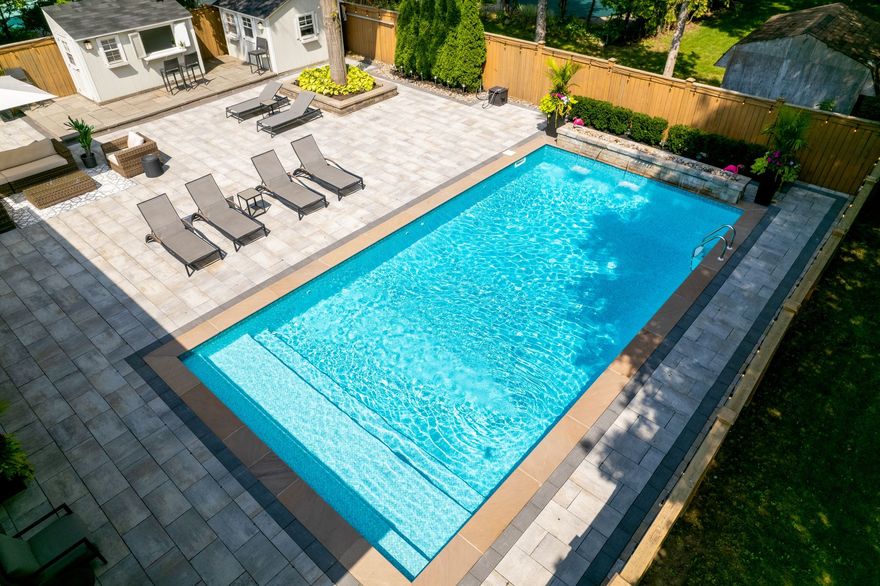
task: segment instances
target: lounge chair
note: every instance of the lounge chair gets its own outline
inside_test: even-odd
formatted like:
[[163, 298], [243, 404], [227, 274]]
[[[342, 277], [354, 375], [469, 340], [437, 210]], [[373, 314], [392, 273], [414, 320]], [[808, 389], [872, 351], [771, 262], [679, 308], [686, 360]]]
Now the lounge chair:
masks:
[[263, 130], [274, 137], [288, 127], [297, 124], [304, 123], [322, 116], [321, 110], [309, 107], [316, 94], [310, 91], [301, 91], [293, 102], [288, 110], [267, 116], [257, 121], [257, 131]]
[[[73, 513], [67, 504], [62, 504], [12, 536], [0, 534], [0, 584], [24, 584], [63, 583], [67, 580], [72, 580], [78, 566], [94, 579], [89, 563], [96, 558], [106, 565], [106, 560], [97, 547], [88, 537], [88, 533], [81, 519]], [[29, 537], [24, 537], [51, 519], [49, 523]]]
[[262, 184], [256, 188], [262, 192], [274, 197], [297, 212], [301, 221], [307, 209], [322, 203], [325, 208], [329, 205], [324, 195], [310, 189], [300, 182], [292, 178], [285, 170], [274, 149], [252, 157], [252, 162], [261, 178]]
[[289, 97], [277, 94], [281, 88], [283, 83], [279, 81], [270, 81], [263, 89], [257, 97], [229, 106], [225, 110], [227, 118], [232, 117], [236, 119], [240, 122], [246, 118], [265, 111], [271, 102], [272, 107], [279, 107], [289, 103]]
[[192, 224], [180, 218], [166, 194], [162, 194], [137, 204], [140, 211], [152, 231], [145, 237], [146, 243], [157, 242], [185, 266], [188, 276], [192, 275], [196, 270], [223, 258], [223, 251], [217, 246], [206, 238], [197, 233]]
[[335, 192], [340, 200], [343, 196], [364, 188], [364, 183], [361, 177], [345, 170], [335, 162], [323, 156], [312, 134], [290, 142], [292, 147], [300, 162], [300, 166], [293, 175], [303, 175], [329, 190]]
[[214, 227], [233, 242], [236, 251], [243, 245], [259, 237], [261, 232], [266, 237], [269, 232], [264, 224], [252, 218], [236, 208], [223, 195], [212, 174], [208, 174], [198, 179], [185, 184], [186, 188], [199, 209], [192, 217], [194, 221], [198, 219], [205, 221]]

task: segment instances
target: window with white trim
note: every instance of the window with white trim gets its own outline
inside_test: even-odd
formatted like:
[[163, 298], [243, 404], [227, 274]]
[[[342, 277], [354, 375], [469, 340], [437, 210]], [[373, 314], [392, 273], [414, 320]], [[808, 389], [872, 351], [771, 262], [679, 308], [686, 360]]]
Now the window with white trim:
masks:
[[314, 12], [311, 12], [298, 16], [298, 24], [300, 40], [305, 41], [314, 39], [317, 35], [317, 30], [315, 24], [315, 16]]
[[255, 40], [256, 37], [254, 29], [254, 22], [252, 18], [248, 16], [241, 16], [242, 30], [243, 37], [250, 40]]
[[224, 26], [227, 36], [237, 37], [238, 31], [235, 16], [232, 12], [224, 12]]
[[69, 45], [65, 39], [59, 38], [60, 43], [64, 54], [68, 62], [72, 67], [77, 68], [77, 65], [73, 56]]
[[98, 39], [99, 49], [107, 65], [110, 66], [120, 65], [126, 63], [126, 58], [119, 40], [117, 36], [112, 36]]

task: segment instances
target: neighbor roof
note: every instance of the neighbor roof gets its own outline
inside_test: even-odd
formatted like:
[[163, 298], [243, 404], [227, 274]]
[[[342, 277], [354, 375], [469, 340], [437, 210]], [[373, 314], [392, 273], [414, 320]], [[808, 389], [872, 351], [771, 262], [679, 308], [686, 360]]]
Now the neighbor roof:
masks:
[[82, 0], [75, 2], [70, 2], [42, 8], [64, 31], [77, 41], [134, 29], [144, 28], [154, 24], [192, 17], [190, 13], [175, 0]]
[[880, 66], [880, 23], [873, 20], [841, 3], [835, 3], [773, 16], [760, 27], [735, 44], [740, 45], [756, 42], [763, 42], [809, 34], [830, 48], [847, 56], [856, 61], [868, 66]]
[[287, 0], [217, 0], [212, 4], [218, 8], [222, 8], [250, 16], [261, 18], [266, 18], [279, 7], [284, 4]]

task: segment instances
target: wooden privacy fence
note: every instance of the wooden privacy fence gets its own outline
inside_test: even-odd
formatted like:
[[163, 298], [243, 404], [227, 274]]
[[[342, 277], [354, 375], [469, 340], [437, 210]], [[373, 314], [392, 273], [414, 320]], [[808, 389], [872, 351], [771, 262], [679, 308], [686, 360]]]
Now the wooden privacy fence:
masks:
[[346, 19], [344, 25], [344, 36], [346, 47], [348, 51], [386, 63], [394, 63], [396, 39], [395, 29], [397, 17], [397, 12], [379, 9], [369, 6], [344, 3]]
[[203, 5], [192, 10], [192, 22], [203, 58], [216, 57], [228, 54], [227, 46], [219, 11], [215, 6]]
[[54, 39], [50, 37], [36, 39], [0, 46], [0, 68], [19, 68], [23, 69], [36, 86], [57, 96], [66, 96], [76, 93], [76, 89]]
[[[618, 65], [614, 62], [546, 47], [540, 44], [486, 33], [487, 56], [482, 85], [487, 88], [496, 85], [509, 87], [509, 96], [536, 104], [547, 90], [546, 63], [549, 57], [561, 62], [571, 60], [583, 66], [573, 79], [575, 94], [607, 101], [637, 111], [667, 119], [671, 125], [683, 124], [735, 138], [763, 144], [767, 138], [760, 132], [774, 120], [782, 102], [747, 95], [689, 81], [674, 79]], [[854, 193], [880, 156], [880, 123], [832, 113], [806, 109], [813, 120], [807, 138], [809, 147], [802, 155], [802, 180], [849, 194]], [[396, 12], [360, 5], [344, 4], [348, 17], [345, 24], [346, 43], [348, 51], [392, 64], [394, 56]]]

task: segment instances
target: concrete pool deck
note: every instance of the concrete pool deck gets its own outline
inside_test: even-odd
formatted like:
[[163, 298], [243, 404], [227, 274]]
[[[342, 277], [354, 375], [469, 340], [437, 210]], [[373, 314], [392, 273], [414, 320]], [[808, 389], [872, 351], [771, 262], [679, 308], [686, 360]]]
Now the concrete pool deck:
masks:
[[[135, 188], [55, 217], [45, 223], [0, 236], [0, 307], [4, 343], [0, 357], [2, 398], [11, 404], [0, 424], [20, 436], [38, 472], [27, 491], [2, 505], [0, 523], [7, 532], [42, 514], [52, 504], [67, 500], [88, 522], [110, 563], [96, 568], [103, 584], [160, 582], [173, 576], [175, 583], [354, 583], [355, 577], [288, 510], [272, 490], [291, 479], [284, 466], [261, 450], [236, 457], [142, 361], [141, 352], [172, 332], [207, 323], [241, 295], [272, 280], [283, 290], [309, 275], [285, 275], [291, 267], [330, 246], [338, 259], [351, 254], [360, 244], [351, 235], [534, 133], [537, 117], [531, 111], [509, 108], [484, 111], [403, 87], [397, 98], [342, 119], [331, 115], [273, 139], [255, 133], [251, 124], [221, 123], [222, 106], [257, 92], [252, 90], [140, 125], [172, 159], [164, 177], [150, 180], [140, 176]], [[647, 337], [660, 344], [633, 362], [619, 364], [606, 409], [593, 409], [594, 424], [573, 425], [565, 439], [576, 442], [555, 466], [536, 455], [534, 475], [549, 474], [537, 490], [511, 491], [508, 509], [520, 507], [511, 523], [500, 521], [485, 534], [463, 537], [461, 555], [474, 563], [461, 572], [462, 583], [516, 584], [575, 583], [586, 573], [587, 584], [601, 581], [622, 557], [662, 493], [663, 475], [673, 476], [708, 416], [707, 406], [746, 360], [791, 282], [826, 233], [844, 201], [828, 193], [795, 187], [763, 216], [754, 213], [752, 234], [723, 266], [707, 274], [695, 303], [672, 299], [681, 317], [649, 324]], [[183, 213], [191, 209], [182, 183], [210, 171], [228, 193], [256, 183], [247, 157], [275, 146], [284, 161], [292, 161], [288, 140], [313, 132], [328, 155], [366, 174], [368, 189], [297, 222], [293, 213], [274, 205], [264, 217], [273, 233], [187, 280], [180, 265], [166, 254], [142, 243], [144, 226], [133, 204], [165, 190]], [[259, 478], [241, 464], [260, 461]], [[452, 575], [437, 575], [437, 583], [456, 583]], [[414, 218], [421, 201], [400, 216]], [[220, 434], [246, 436], [246, 431], [235, 428]], [[384, 581], [368, 573], [361, 573], [369, 583]], [[206, 229], [211, 238], [225, 247], [223, 239]]]

